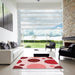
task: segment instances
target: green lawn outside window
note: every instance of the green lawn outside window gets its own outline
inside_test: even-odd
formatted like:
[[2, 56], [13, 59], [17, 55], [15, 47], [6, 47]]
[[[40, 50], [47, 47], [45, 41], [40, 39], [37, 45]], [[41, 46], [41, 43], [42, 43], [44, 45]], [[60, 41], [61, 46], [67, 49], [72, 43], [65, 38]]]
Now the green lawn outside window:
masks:
[[[45, 45], [50, 43], [47, 42], [45, 41], [38, 41], [40, 42], [34, 41], [35, 42], [31, 41], [29, 43], [29, 39], [28, 41], [24, 41], [24, 43], [22, 40], [21, 44], [24, 45], [25, 48], [45, 48]], [[63, 41], [54, 41], [56, 44], [56, 48], [61, 48], [59, 47], [63, 46]]]

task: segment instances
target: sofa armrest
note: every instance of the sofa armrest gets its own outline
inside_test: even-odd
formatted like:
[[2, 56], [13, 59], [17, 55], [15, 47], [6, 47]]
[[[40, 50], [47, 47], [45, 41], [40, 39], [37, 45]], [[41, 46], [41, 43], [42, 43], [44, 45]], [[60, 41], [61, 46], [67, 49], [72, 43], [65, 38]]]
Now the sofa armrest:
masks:
[[18, 45], [18, 47], [24, 47], [24, 45]]
[[61, 46], [60, 48], [62, 49], [63, 48], [69, 48], [65, 46]]
[[0, 64], [11, 64], [13, 60], [13, 55], [11, 50], [0, 50]]

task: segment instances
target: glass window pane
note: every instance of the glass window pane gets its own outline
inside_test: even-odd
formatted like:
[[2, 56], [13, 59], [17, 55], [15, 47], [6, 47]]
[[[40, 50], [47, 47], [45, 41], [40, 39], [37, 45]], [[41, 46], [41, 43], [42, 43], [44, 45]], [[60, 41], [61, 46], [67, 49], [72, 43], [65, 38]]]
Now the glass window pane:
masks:
[[24, 37], [24, 39], [29, 39], [25, 37], [28, 37], [26, 36], [30, 37], [34, 36], [39, 37], [37, 36], [41, 37], [42, 37], [42, 36], [46, 38], [46, 36], [53, 37], [62, 36], [63, 28], [63, 27], [62, 23], [63, 25], [62, 20], [62, 10], [19, 10], [20, 16], [21, 31], [21, 32]]

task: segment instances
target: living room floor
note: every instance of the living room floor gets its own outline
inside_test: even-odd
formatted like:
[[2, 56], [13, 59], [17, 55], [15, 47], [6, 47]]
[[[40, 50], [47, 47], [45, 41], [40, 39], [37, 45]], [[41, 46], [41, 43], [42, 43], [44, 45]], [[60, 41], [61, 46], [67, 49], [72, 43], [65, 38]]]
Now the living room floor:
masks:
[[[39, 70], [35, 72], [33, 71], [28, 71], [27, 69], [27, 71], [23, 69], [24, 70], [14, 69], [13, 68], [13, 67], [20, 58], [22, 56], [29, 57], [33, 57], [34, 49], [35, 48], [25, 48], [24, 53], [17, 58], [11, 65], [0, 65], [0, 75], [35, 75], [35, 74], [38, 75], [50, 75], [50, 70], [45, 70], [39, 71]], [[55, 52], [55, 50], [50, 51], [48, 48], [46, 51], [48, 51], [49, 52], [51, 57], [52, 57], [64, 68], [63, 75], [75, 75], [75, 59], [69, 58], [67, 58], [61, 57], [59, 61], [58, 56], [58, 49], [59, 51], [58, 47]], [[44, 51], [46, 50], [43, 48], [38, 48], [39, 51]], [[53, 75], [58, 75], [56, 71]], [[29, 72], [30, 74], [28, 74]], [[31, 73], [32, 73], [33, 74], [31, 74]], [[59, 75], [60, 75], [60, 74], [59, 73]]]

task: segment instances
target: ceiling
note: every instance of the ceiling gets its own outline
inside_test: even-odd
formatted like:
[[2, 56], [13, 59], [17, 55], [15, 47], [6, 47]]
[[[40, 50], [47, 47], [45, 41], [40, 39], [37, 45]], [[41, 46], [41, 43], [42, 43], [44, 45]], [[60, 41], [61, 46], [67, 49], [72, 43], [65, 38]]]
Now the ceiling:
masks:
[[62, 4], [63, 2], [62, 1], [64, 0], [40, 0], [39, 2], [36, 0], [3, 0], [1, 1], [6, 1], [8, 6], [9, 6], [9, 3], [11, 6], [10, 2], [11, 3], [13, 4], [11, 5], [16, 7], [14, 8], [21, 9], [29, 9], [27, 10], [32, 9], [48, 9], [46, 10], [51, 9], [61, 9], [62, 8]]
[[62, 7], [62, 0], [40, 0], [39, 2], [36, 0], [15, 0], [17, 5], [17, 7], [23, 9], [21, 8], [26, 9], [61, 9]]
[[[60, 3], [62, 1], [60, 0], [40, 0], [39, 2], [44, 2], [56, 3]], [[27, 3], [28, 2], [29, 3], [34, 2], [38, 2], [37, 0], [14, 0], [18, 3], [19, 1], [20, 3], [23, 2]]]

